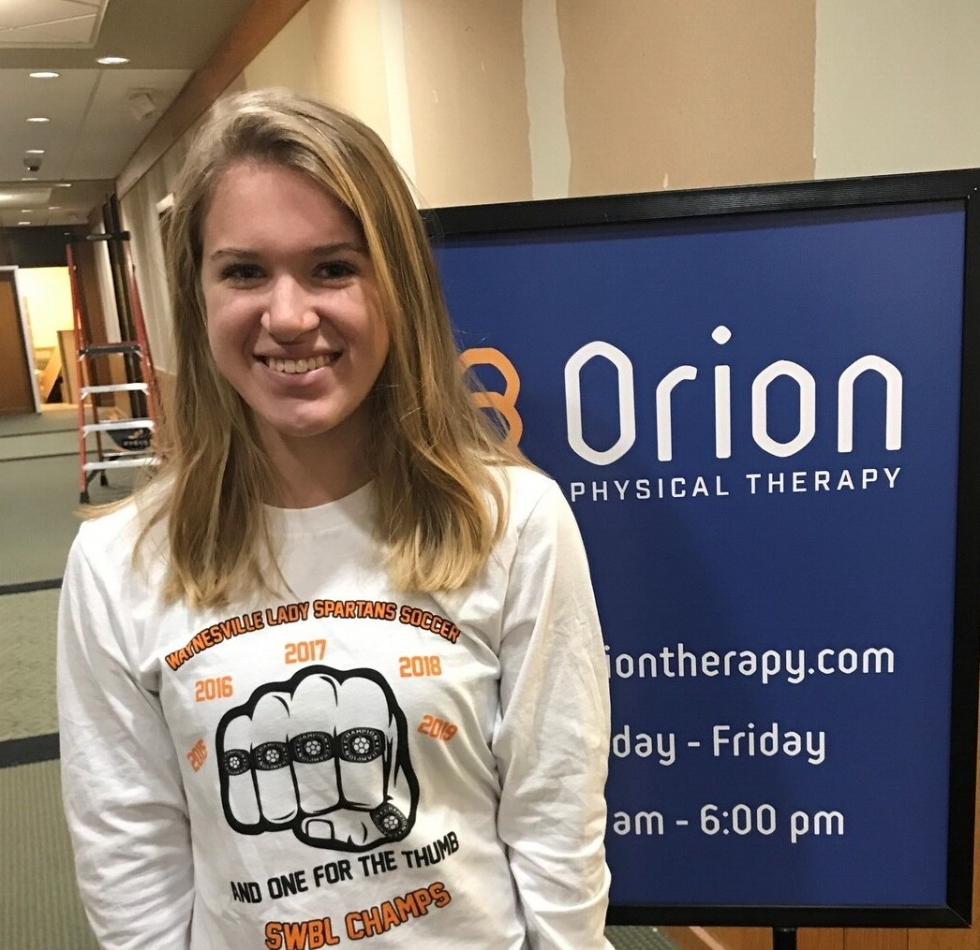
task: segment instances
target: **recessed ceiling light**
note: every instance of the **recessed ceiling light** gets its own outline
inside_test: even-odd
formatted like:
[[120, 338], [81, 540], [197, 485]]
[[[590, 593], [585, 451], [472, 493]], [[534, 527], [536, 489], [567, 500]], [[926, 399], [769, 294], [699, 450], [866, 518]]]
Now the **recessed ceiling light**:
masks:
[[32, 209], [21, 209], [20, 212], [22, 214], [28, 214], [32, 213]]
[[72, 187], [72, 182], [59, 182], [55, 183], [55, 187], [68, 188]]
[[117, 56], [105, 56], [97, 59], [97, 63], [104, 65], [120, 65], [128, 63], [130, 61], [128, 58]]
[[42, 155], [46, 153], [44, 149], [26, 149], [26, 154]]
[[30, 117], [26, 120], [31, 123], [46, 123], [50, 121], [49, 117], [36, 116], [34, 117]]
[[49, 211], [60, 210], [62, 206], [48, 206], [47, 210]]
[[19, 221], [18, 224], [20, 226], [30, 225], [31, 222], [27, 221]]
[[58, 72], [46, 70], [39, 71], [34, 71], [29, 74], [31, 78], [40, 79], [48, 79], [57, 78], [61, 75]]
[[36, 176], [26, 176], [19, 179], [23, 182], [32, 181], [36, 181], [38, 180]]

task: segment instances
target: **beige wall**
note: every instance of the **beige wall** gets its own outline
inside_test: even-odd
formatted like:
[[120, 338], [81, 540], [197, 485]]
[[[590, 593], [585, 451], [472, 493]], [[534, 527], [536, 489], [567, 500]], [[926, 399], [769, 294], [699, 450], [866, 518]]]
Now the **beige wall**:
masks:
[[310, 29], [310, 10], [312, 3], [301, 9], [244, 70], [243, 78], [248, 89], [269, 86], [286, 86], [299, 93], [314, 96], [319, 92], [316, 74], [318, 48]]
[[521, 0], [403, 0], [405, 59], [414, 143], [416, 183], [424, 204], [432, 206], [508, 201], [531, 198], [531, 171], [527, 107], [525, 95]]
[[531, 198], [538, 200], [569, 196], [571, 157], [565, 102], [565, 66], [556, 0], [523, 0], [522, 9], [524, 60], [524, 79], [529, 125], [529, 140], [531, 171]]
[[697, 4], [684, 0], [607, 0], [601, 4], [559, 0], [558, 6], [566, 80], [565, 99], [572, 161], [570, 193], [580, 195], [796, 180], [812, 177], [813, 56], [815, 27], [814, 2], [774, 3], [769, 0], [721, 0]]
[[980, 56], [976, 50], [980, 31], [980, 4], [973, 0], [946, 0], [930, 3], [914, 0], [818, 0], [817, 15], [814, 128], [817, 178], [832, 178], [980, 166], [980, 109], [975, 105], [980, 84]]
[[[404, 63], [402, 33], [401, 0], [394, 3], [377, 0], [310, 0], [242, 72], [242, 89], [256, 89], [269, 86], [285, 86], [297, 92], [317, 98], [359, 117], [376, 131], [405, 167], [413, 167], [414, 155], [400, 147], [398, 132], [402, 124], [398, 115], [392, 115], [404, 101]], [[398, 45], [392, 48], [393, 37]]]
[[[385, 26], [382, 5], [372, 0], [312, 0], [305, 9], [309, 18], [309, 34], [315, 49], [314, 55], [316, 86], [310, 93], [357, 116], [372, 127], [396, 153], [389, 111], [389, 83], [393, 70], [385, 55]], [[395, 79], [404, 82], [395, 69]], [[258, 87], [250, 82], [250, 88]]]
[[378, 132], [418, 189], [420, 203], [431, 205], [488, 202], [530, 197], [530, 166], [527, 111], [524, 92], [521, 0], [311, 0], [241, 73], [245, 88], [284, 85], [355, 114]]

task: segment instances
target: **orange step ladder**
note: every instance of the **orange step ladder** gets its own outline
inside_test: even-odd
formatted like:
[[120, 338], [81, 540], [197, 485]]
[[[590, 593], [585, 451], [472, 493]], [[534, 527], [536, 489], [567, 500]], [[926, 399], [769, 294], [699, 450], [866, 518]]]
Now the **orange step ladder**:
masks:
[[[70, 239], [67, 248], [67, 259], [72, 293], [79, 387], [78, 402], [79, 489], [80, 503], [90, 504], [89, 483], [98, 476], [102, 486], [108, 485], [107, 472], [114, 469], [139, 468], [156, 464], [159, 460], [153, 445], [158, 416], [159, 398], [143, 313], [128, 245], [129, 232], [87, 235], [83, 240], [112, 242], [119, 251], [125, 278], [123, 289], [125, 300], [117, 300], [121, 325], [131, 324], [131, 330], [122, 332], [135, 338], [116, 343], [92, 344], [88, 316], [72, 245], [76, 239]], [[126, 392], [130, 405], [130, 417], [100, 416], [100, 396]], [[125, 359], [127, 383], [101, 382], [110, 378], [107, 358], [120, 355]], [[107, 445], [103, 434], [109, 435], [112, 446]]]

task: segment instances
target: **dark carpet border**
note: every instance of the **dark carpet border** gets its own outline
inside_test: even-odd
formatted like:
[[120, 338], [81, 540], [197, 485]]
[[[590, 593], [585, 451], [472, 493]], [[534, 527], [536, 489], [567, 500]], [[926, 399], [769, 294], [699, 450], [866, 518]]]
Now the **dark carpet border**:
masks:
[[62, 587], [62, 578], [49, 579], [34, 581], [30, 581], [4, 585], [0, 585], [0, 596], [11, 594], [18, 594], [44, 590], [56, 589]]
[[18, 739], [0, 741], [0, 769], [37, 763], [60, 759], [59, 733], [55, 733]]

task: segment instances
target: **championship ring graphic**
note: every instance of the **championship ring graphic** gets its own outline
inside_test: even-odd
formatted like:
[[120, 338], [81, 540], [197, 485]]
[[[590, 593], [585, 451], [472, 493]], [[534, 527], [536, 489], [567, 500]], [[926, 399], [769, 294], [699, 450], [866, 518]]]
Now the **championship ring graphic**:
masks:
[[358, 852], [404, 838], [414, 825], [419, 787], [408, 753], [406, 720], [387, 681], [376, 671], [365, 669], [343, 671], [324, 666], [307, 667], [287, 681], [259, 687], [246, 702], [225, 714], [218, 726], [215, 743], [220, 776], [222, 805], [229, 826], [243, 834], [290, 831], [301, 841], [313, 847]]

